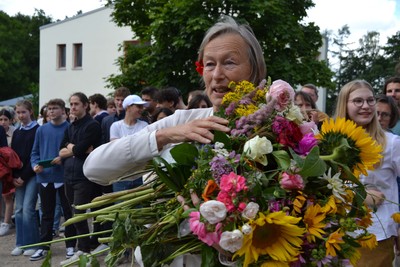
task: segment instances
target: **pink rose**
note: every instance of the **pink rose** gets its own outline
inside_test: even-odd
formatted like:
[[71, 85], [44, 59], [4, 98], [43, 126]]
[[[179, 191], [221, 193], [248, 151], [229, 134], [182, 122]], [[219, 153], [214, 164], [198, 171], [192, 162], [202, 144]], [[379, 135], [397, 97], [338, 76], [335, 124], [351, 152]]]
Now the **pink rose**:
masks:
[[304, 188], [304, 184], [303, 180], [301, 176], [297, 174], [289, 174], [285, 172], [281, 175], [281, 177], [280, 184], [283, 189], [288, 190], [301, 190]]
[[240, 192], [243, 190], [247, 190], [246, 182], [246, 178], [232, 172], [227, 175], [226, 174], [222, 175], [220, 183], [220, 187], [221, 191], [229, 192], [233, 193], [236, 192]]
[[299, 127], [303, 135], [305, 135], [309, 133], [313, 133], [319, 130], [318, 129], [318, 128], [314, 121], [309, 121], [311, 122], [303, 122], [303, 123], [299, 125]]
[[275, 105], [275, 109], [279, 111], [283, 111], [288, 105], [294, 101], [294, 99], [295, 93], [293, 88], [286, 82], [282, 80], [276, 80], [271, 85], [267, 94], [267, 99], [269, 95], [277, 100], [277, 102]]

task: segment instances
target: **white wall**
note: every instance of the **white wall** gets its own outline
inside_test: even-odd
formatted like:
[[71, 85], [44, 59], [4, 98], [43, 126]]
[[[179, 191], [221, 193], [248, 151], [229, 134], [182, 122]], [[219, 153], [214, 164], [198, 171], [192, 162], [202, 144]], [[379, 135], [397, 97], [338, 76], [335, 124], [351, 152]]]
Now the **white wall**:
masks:
[[[125, 41], [134, 39], [130, 27], [117, 27], [111, 20], [111, 16], [112, 9], [107, 7], [103, 7], [63, 21], [47, 25], [40, 28], [40, 55], [39, 108], [52, 98], [62, 98], [68, 105], [68, 99], [72, 93], [80, 91], [89, 96], [95, 93], [100, 93], [106, 96], [114, 91], [105, 87], [106, 83], [104, 78], [110, 75], [120, 73], [116, 64], [117, 59], [124, 51], [118, 51], [119, 46]], [[73, 69], [73, 43], [82, 43], [82, 69]], [[57, 69], [57, 45], [66, 43], [66, 68], [63, 70]]]

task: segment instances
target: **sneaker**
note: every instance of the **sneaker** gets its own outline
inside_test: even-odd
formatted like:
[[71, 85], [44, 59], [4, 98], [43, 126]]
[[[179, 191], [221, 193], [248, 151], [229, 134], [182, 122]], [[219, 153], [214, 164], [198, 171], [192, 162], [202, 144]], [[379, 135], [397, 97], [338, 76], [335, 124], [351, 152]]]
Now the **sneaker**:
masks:
[[80, 255], [87, 254], [82, 251], [78, 250], [79, 251], [75, 252], [73, 256], [66, 260], [60, 262], [60, 266], [68, 265], [74, 262], [79, 260]]
[[30, 261], [35, 261], [40, 260], [46, 257], [46, 256], [48, 252], [47, 250], [39, 249], [30, 257]]
[[11, 225], [6, 223], [1, 223], [0, 228], [0, 236], [3, 236], [9, 233], [9, 232]]
[[59, 234], [57, 230], [52, 230], [52, 234], [53, 238], [59, 237]]
[[74, 254], [75, 252], [73, 247], [69, 247], [67, 248], [66, 249], [66, 259], [70, 259], [73, 255], [74, 257]]
[[104, 252], [109, 249], [109, 246], [106, 244], [101, 244], [90, 253], [94, 254], [100, 252]]
[[28, 250], [24, 250], [23, 255], [26, 256], [32, 256], [34, 253], [35, 255], [36, 249], [26, 249]]
[[13, 249], [11, 253], [12, 256], [18, 256], [23, 254], [24, 252], [21, 248], [17, 247]]

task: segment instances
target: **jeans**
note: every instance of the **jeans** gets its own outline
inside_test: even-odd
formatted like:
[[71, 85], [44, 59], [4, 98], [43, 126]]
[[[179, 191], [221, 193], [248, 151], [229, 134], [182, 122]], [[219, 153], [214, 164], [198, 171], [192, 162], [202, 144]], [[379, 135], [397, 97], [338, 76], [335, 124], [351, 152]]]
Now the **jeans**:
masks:
[[116, 182], [112, 184], [113, 188], [113, 192], [117, 192], [121, 191], [135, 188], [143, 184], [143, 182], [142, 177], [139, 178], [132, 181], [122, 181]]
[[20, 246], [32, 244], [39, 242], [39, 234], [38, 219], [36, 211], [36, 206], [38, 195], [38, 186], [35, 177], [31, 177], [20, 187], [16, 187], [15, 194], [15, 213], [16, 235], [16, 247]]

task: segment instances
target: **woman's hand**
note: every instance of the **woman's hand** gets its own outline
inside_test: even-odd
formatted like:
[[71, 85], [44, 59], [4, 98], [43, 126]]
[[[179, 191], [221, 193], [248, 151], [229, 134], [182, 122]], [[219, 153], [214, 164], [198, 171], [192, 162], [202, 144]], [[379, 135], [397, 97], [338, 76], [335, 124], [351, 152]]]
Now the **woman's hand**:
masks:
[[19, 177], [17, 178], [13, 178], [13, 183], [15, 187], [19, 187], [23, 186], [24, 182], [24, 180]]
[[172, 143], [177, 143], [189, 141], [196, 141], [202, 143], [212, 143], [214, 136], [212, 131], [217, 130], [215, 131], [229, 132], [230, 130], [226, 125], [228, 124], [228, 120], [216, 116], [212, 116], [207, 118], [194, 120], [184, 124], [173, 127], [161, 129], [157, 131], [156, 136], [158, 148], [160, 150], [166, 145]]
[[381, 192], [379, 190], [370, 189], [366, 190], [367, 194], [367, 195], [365, 199], [365, 203], [370, 207], [379, 207], [383, 202], [385, 198], [385, 195]]

